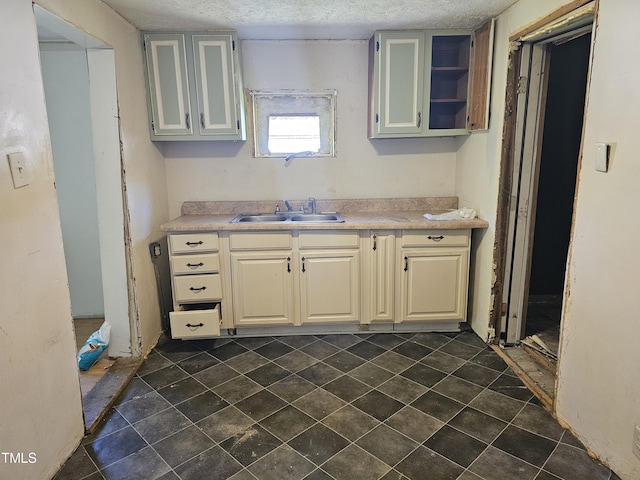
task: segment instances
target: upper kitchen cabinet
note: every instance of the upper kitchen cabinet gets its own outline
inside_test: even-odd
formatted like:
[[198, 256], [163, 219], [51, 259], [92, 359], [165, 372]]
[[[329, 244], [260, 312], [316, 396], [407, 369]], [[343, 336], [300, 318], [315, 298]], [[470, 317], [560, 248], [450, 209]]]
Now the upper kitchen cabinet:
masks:
[[466, 30], [420, 31], [377, 31], [370, 41], [369, 112], [368, 138], [393, 138], [460, 135], [487, 128], [489, 86], [492, 44], [493, 20], [473, 32]]
[[377, 32], [370, 42], [370, 126], [369, 137], [422, 136], [424, 131], [422, 115], [425, 110], [425, 78], [424, 71], [426, 35], [424, 31], [403, 31], [401, 32]]
[[235, 32], [222, 32], [213, 34], [191, 33], [143, 33], [148, 91], [151, 140], [155, 141], [234, 140], [246, 140], [246, 129], [241, 68], [240, 46]]

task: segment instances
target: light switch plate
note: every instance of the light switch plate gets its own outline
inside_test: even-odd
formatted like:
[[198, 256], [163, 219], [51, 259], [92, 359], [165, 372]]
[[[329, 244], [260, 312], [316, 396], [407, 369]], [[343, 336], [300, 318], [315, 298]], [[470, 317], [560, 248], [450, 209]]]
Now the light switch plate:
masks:
[[8, 159], [12, 175], [13, 183], [15, 189], [25, 186], [29, 184], [28, 172], [27, 172], [25, 160], [23, 152], [17, 152], [8, 154]]
[[604, 143], [596, 143], [595, 168], [596, 171], [603, 172], [608, 172], [608, 158], [609, 148], [608, 144]]

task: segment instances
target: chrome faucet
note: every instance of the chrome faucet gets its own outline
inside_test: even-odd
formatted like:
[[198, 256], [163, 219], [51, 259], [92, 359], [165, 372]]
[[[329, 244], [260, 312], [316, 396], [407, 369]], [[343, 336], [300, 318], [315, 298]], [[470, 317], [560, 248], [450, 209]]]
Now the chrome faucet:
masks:
[[[310, 213], [314, 214], [317, 213], [316, 208], [316, 199], [313, 197], [309, 197], [308, 202], [306, 208], [304, 202], [299, 203], [299, 213], [305, 213], [307, 208], [309, 209]], [[286, 208], [286, 212], [293, 212], [293, 208], [288, 200], [283, 200], [283, 204], [284, 204]], [[280, 209], [278, 204], [276, 204], [276, 209], [275, 213], [279, 213]], [[296, 200], [296, 209], [298, 204]]]

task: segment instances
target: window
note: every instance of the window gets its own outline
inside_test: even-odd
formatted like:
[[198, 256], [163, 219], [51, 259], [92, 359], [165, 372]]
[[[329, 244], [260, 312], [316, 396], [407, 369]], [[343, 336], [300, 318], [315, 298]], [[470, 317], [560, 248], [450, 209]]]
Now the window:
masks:
[[335, 156], [335, 106], [336, 92], [332, 90], [316, 93], [291, 91], [263, 92], [251, 92], [253, 120], [254, 157], [286, 157], [295, 153], [318, 157]]
[[320, 148], [320, 115], [270, 115], [268, 127], [268, 152], [271, 154], [289, 154], [293, 152], [309, 151], [313, 153], [319, 152]]

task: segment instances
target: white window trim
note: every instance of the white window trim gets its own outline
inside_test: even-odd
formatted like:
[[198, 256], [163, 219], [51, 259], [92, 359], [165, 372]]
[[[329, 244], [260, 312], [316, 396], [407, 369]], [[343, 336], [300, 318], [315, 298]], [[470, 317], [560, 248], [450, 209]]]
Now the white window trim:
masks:
[[[337, 99], [337, 90], [310, 91], [288, 90], [263, 90], [263, 91], [250, 91], [250, 100], [252, 115], [253, 156], [257, 158], [285, 158], [288, 153], [269, 153], [267, 148], [268, 140], [268, 120], [270, 115], [279, 115], [290, 114], [294, 115], [307, 114], [319, 114], [321, 121], [321, 151], [307, 156], [312, 157], [335, 157], [336, 97]], [[303, 100], [299, 110], [293, 111], [289, 109], [279, 109], [276, 103], [279, 98], [284, 100], [288, 98], [295, 98]], [[314, 110], [311, 106], [315, 102], [327, 102], [328, 110], [325, 114]], [[276, 98], [276, 102], [271, 101]]]

